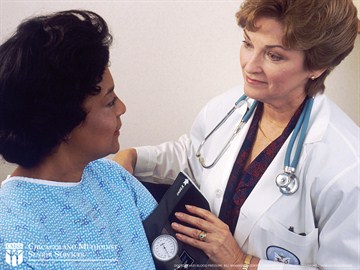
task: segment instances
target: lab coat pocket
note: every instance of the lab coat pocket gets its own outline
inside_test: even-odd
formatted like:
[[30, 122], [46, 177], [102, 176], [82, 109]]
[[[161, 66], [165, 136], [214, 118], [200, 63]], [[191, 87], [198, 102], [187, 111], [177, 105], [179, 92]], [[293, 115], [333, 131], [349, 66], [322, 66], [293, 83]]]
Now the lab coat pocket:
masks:
[[262, 258], [265, 258], [269, 260], [280, 261], [286, 263], [308, 265], [314, 263], [318, 249], [318, 229], [314, 228], [312, 231], [307, 233], [300, 231], [301, 227], [298, 223], [292, 225], [291, 220], [287, 221], [279, 221], [267, 216], [265, 216], [256, 224], [249, 237], [249, 246], [256, 248], [256, 254], [261, 254]]

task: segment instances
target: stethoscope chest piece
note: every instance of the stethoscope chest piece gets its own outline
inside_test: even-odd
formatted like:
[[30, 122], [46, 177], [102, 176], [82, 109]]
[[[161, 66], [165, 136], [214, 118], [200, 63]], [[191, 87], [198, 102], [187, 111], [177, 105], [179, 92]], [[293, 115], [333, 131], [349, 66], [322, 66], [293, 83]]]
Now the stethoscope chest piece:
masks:
[[[199, 146], [196, 155], [203, 168], [210, 169], [215, 165], [229, 147], [235, 137], [250, 118], [254, 111], [259, 101], [255, 101], [249, 106], [246, 95], [242, 95], [236, 102], [234, 106], [226, 115], [204, 139]], [[276, 184], [279, 188], [281, 193], [285, 195], [292, 195], [299, 189], [299, 181], [295, 175], [295, 171], [299, 161], [300, 156], [305, 139], [311, 112], [314, 101], [314, 98], [307, 97], [304, 107], [295, 126], [294, 130], [290, 138], [288, 147], [286, 151], [284, 162], [284, 172], [278, 175], [275, 180]], [[202, 148], [208, 139], [226, 121], [235, 110], [244, 104], [246, 104], [247, 110], [235, 130], [213, 162], [208, 165], [205, 164], [205, 160], [201, 153]], [[292, 154], [292, 150], [299, 133], [299, 136], [296, 150], [292, 161], [290, 161]]]
[[276, 184], [279, 188], [282, 194], [287, 195], [291, 195], [295, 193], [298, 190], [299, 186], [299, 182], [293, 171], [290, 169], [294, 169], [292, 168], [285, 168], [284, 172], [279, 174], [276, 178], [275, 180]]

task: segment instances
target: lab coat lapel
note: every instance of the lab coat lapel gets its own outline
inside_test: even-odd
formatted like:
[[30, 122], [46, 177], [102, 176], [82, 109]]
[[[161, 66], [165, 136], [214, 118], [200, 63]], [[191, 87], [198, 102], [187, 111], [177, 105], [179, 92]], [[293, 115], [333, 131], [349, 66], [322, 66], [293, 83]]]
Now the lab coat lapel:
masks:
[[[219, 215], [219, 213], [223, 197], [229, 177], [238, 154], [248, 131], [253, 115], [235, 138], [228, 149], [223, 156], [213, 168], [209, 170], [204, 182], [201, 186], [201, 191], [208, 199], [211, 203], [211, 210], [215, 215]], [[218, 147], [213, 151], [219, 151], [215, 153], [217, 154], [220, 150], [219, 150], [224, 144], [224, 138], [229, 134], [220, 134], [219, 139], [215, 143]]]
[[[250, 195], [245, 202], [241, 209], [239, 220], [234, 235], [240, 246], [244, 245], [252, 229], [256, 223], [273, 204], [280, 198], [286, 195], [282, 195], [275, 183], [275, 177], [283, 171], [285, 154], [290, 138], [288, 138], [264, 174], [259, 181]], [[226, 187], [233, 165], [250, 126], [251, 118], [237, 137], [235, 138], [230, 147], [214, 168], [208, 171], [203, 183], [201, 186], [201, 190], [211, 203], [211, 209], [214, 214], [218, 215], [221, 207], [223, 193], [225, 192]], [[304, 144], [319, 140], [323, 136], [324, 122], [318, 121], [314, 121], [312, 116], [310, 120], [309, 133]], [[321, 116], [321, 120], [327, 120], [329, 116], [329, 111], [327, 106], [323, 106], [324, 97], [321, 95], [315, 99], [312, 115], [316, 114]], [[218, 151], [224, 144], [223, 139], [229, 134], [220, 134], [219, 139], [213, 142], [217, 145], [213, 151]], [[298, 166], [299, 170], [303, 167], [304, 155], [302, 155]]]
[[[240, 246], [243, 246], [251, 231], [255, 224], [276, 201], [283, 196], [287, 196], [281, 193], [275, 182], [275, 177], [283, 171], [285, 155], [290, 139], [291, 134], [282, 147], [249, 196], [242, 207], [236, 229], [234, 234]], [[328, 121], [330, 113], [328, 105], [324, 103], [325, 97], [321, 95], [314, 99], [315, 100], [311, 115], [307, 136], [304, 144], [310, 144], [321, 139], [323, 137]], [[306, 154], [302, 152], [297, 169], [298, 172], [302, 170], [306, 158]], [[296, 139], [295, 145], [297, 145], [297, 141]], [[314, 114], [316, 117], [314, 120]]]
[[238, 222], [234, 234], [240, 246], [243, 246], [251, 231], [253, 227], [260, 217], [282, 196], [284, 196], [279, 190], [275, 183], [275, 178], [278, 174], [282, 172], [284, 159], [289, 140], [289, 137], [280, 150], [255, 187], [249, 196], [246, 200], [241, 209]]

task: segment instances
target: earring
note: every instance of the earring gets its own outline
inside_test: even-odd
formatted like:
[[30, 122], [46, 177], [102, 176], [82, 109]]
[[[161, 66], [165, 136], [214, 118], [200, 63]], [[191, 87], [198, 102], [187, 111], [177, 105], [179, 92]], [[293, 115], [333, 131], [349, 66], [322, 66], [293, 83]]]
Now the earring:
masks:
[[315, 75], [312, 75], [311, 78], [311, 80], [315, 80], [316, 79]]

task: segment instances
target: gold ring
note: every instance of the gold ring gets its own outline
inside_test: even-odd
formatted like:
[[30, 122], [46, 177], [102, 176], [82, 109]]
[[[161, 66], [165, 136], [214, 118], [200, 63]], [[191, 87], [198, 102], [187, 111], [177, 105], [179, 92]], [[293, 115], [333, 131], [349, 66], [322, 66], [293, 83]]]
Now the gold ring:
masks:
[[198, 239], [201, 241], [205, 241], [206, 236], [206, 232], [205, 231], [201, 231], [198, 235]]

